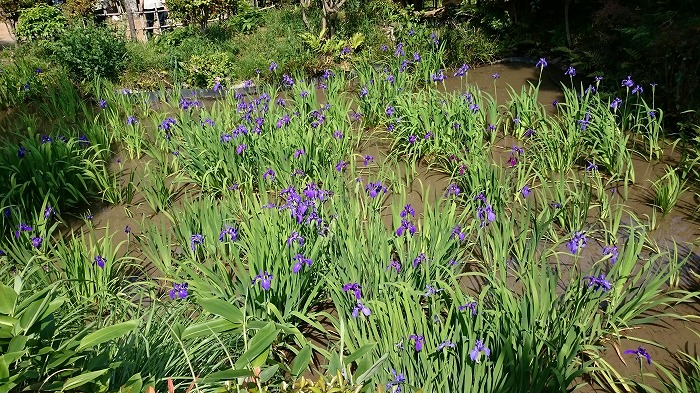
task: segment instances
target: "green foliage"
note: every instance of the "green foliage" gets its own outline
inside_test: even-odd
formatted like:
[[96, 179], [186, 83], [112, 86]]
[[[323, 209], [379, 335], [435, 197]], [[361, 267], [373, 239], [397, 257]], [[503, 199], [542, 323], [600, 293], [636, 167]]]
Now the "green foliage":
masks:
[[66, 28], [67, 24], [67, 20], [60, 9], [54, 6], [49, 6], [41, 4], [28, 9], [23, 10], [16, 27], [15, 32], [18, 40], [23, 41], [30, 41], [53, 40], [57, 39]]
[[169, 10], [175, 18], [181, 20], [184, 24], [197, 26], [201, 29], [205, 28], [209, 19], [236, 13], [238, 6], [238, 0], [167, 0], [166, 2]]
[[65, 68], [72, 78], [78, 81], [84, 81], [98, 78], [115, 79], [126, 66], [128, 58], [125, 41], [106, 28], [87, 25], [89, 26], [75, 26], [66, 31], [55, 44], [53, 56], [54, 60]]
[[23, 9], [31, 8], [36, 5], [43, 4], [48, 5], [52, 3], [47, 1], [25, 0], [0, 0], [0, 21], [7, 22], [12, 26], [17, 22], [21, 14]]
[[184, 65], [185, 81], [192, 86], [201, 87], [211, 87], [217, 79], [230, 79], [234, 77], [234, 70], [232, 58], [228, 52], [215, 52], [210, 54], [200, 55], [194, 55], [188, 59]]
[[[88, 175], [89, 169], [98, 156], [99, 147], [90, 144], [88, 139], [80, 140], [75, 136], [48, 135], [42, 136], [38, 135], [32, 138], [25, 139], [18, 143], [7, 144], [0, 153], [0, 185], [0, 203], [4, 206], [14, 206], [21, 212], [29, 213], [39, 210], [47, 197], [51, 206], [58, 211], [76, 207], [91, 200], [95, 195], [95, 188]], [[49, 137], [52, 141], [47, 142]]]

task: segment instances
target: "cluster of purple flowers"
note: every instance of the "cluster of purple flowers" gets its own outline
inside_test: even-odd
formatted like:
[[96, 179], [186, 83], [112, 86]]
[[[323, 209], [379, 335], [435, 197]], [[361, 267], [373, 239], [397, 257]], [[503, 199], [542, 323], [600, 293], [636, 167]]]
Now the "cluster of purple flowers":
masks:
[[481, 228], [483, 228], [491, 222], [495, 221], [496, 217], [495, 213], [492, 207], [488, 202], [483, 192], [474, 197], [474, 201], [480, 201], [482, 206], [477, 208], [477, 215], [481, 223]]
[[402, 385], [407, 381], [403, 373], [397, 373], [392, 367], [391, 372], [394, 379], [386, 384], [386, 389], [391, 392], [398, 393], [402, 393]]
[[169, 292], [169, 294], [172, 300], [174, 300], [177, 298], [182, 299], [186, 298], [189, 294], [188, 289], [188, 282], [184, 282], [180, 284], [176, 283], [173, 283], [173, 287]]
[[376, 181], [378, 182], [371, 182], [366, 185], [365, 189], [368, 193], [370, 197], [374, 199], [375, 198], [381, 193], [386, 193], [388, 192], [388, 188], [381, 183], [381, 181]]
[[311, 258], [308, 258], [303, 255], [299, 253], [292, 258], [293, 263], [295, 261], [293, 265], [292, 270], [294, 274], [298, 274], [301, 269], [305, 264], [308, 268], [309, 267], [311, 266], [313, 262]]
[[456, 225], [451, 231], [450, 240], [452, 240], [456, 238], [460, 241], [464, 241], [466, 239], [466, 235], [463, 231], [462, 233], [462, 228], [460, 225]]
[[471, 310], [472, 315], [477, 315], [477, 302], [473, 301], [472, 301], [458, 307], [459, 312], [460, 311], [464, 311], [468, 309]]
[[199, 101], [193, 98], [188, 98], [184, 97], [180, 99], [179, 103], [179, 107], [184, 110], [188, 110], [196, 108], [203, 108], [203, 104]]
[[192, 234], [190, 240], [190, 248], [193, 252], [196, 250], [196, 246], [204, 243], [204, 238], [202, 234]]
[[583, 278], [589, 280], [588, 286], [589, 288], [593, 287], [593, 290], [602, 290], [604, 293], [612, 289], [612, 284], [606, 279], [605, 274], [601, 274], [597, 277], [593, 276], [586, 276]]
[[225, 225], [221, 232], [220, 231], [219, 242], [223, 242], [228, 238], [233, 242], [235, 242], [238, 238], [239, 233], [237, 228], [233, 226], [231, 226]]
[[416, 268], [421, 264], [427, 261], [427, 258], [425, 254], [421, 252], [415, 259], [414, 257], [413, 266], [415, 268]]
[[602, 255], [605, 256], [610, 255], [610, 260], [612, 264], [616, 263], [619, 256], [618, 248], [614, 245], [610, 245], [603, 248]]
[[567, 246], [569, 250], [572, 254], [577, 254], [580, 249], [585, 247], [587, 243], [587, 239], [584, 231], [578, 231], [573, 234], [571, 239], [567, 242]]
[[321, 188], [315, 183], [308, 183], [300, 193], [292, 186], [282, 190], [279, 195], [285, 199], [285, 203], [281, 205], [277, 206], [273, 204], [269, 207], [277, 207], [280, 211], [285, 210], [290, 211], [292, 218], [296, 219], [298, 224], [304, 223], [309, 224], [313, 222], [320, 226], [323, 221], [319, 214], [319, 210], [322, 203], [329, 199], [333, 194], [332, 192]]
[[456, 183], [451, 183], [447, 188], [445, 193], [445, 197], [453, 196], [457, 196], [460, 194], [461, 190], [457, 185]]
[[455, 72], [454, 77], [459, 77], [461, 78], [465, 76], [469, 70], [470, 69], [469, 65], [468, 65], [465, 63]]

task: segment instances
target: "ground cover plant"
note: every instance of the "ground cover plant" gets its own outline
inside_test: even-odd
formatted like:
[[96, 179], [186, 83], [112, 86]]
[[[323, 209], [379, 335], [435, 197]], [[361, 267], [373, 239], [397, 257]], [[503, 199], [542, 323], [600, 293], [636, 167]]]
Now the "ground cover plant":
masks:
[[[353, 73], [331, 68], [314, 78], [266, 64], [255, 84], [238, 90], [218, 88], [212, 101], [175, 90], [146, 95], [98, 82], [84, 119], [40, 131], [31, 127], [6, 144], [2, 155], [0, 269], [0, 387], [5, 391], [166, 391], [171, 384], [176, 391], [460, 391], [469, 392], [582, 391], [591, 383], [613, 391], [692, 391], [698, 375], [697, 354], [686, 354], [688, 369], [653, 371], [664, 341], [636, 337], [643, 325], [692, 318], [677, 307], [697, 301], [697, 293], [678, 281], [693, 279], [691, 253], [679, 254], [680, 244], [660, 245], [653, 239], [657, 225], [631, 208], [635, 184], [648, 180], [635, 170], [635, 159], [660, 160], [668, 150], [659, 109], [629, 76], [617, 91], [599, 92], [599, 79], [580, 87], [570, 79], [563, 84], [563, 97], [550, 110], [537, 101], [542, 80], [499, 96], [497, 72], [486, 85], [471, 84], [469, 65], [448, 71], [444, 66], [445, 45], [440, 35], [418, 26], [396, 32], [397, 42], [381, 49], [381, 65], [349, 57]], [[691, 159], [655, 178], [650, 208], [662, 217], [678, 211], [696, 162]], [[618, 350], [631, 362], [639, 362], [640, 373], [623, 376], [611, 363], [605, 349], [635, 343]], [[444, 177], [445, 184], [422, 182], [421, 169]], [[67, 94], [67, 107], [80, 108], [84, 98]], [[530, 66], [540, 75], [549, 67], [545, 58]], [[366, 148], [371, 144], [386, 146], [375, 153]], [[445, 81], [456, 81], [457, 89], [447, 90]], [[574, 67], [560, 73], [574, 77]], [[104, 211], [119, 212], [104, 220]], [[49, 117], [57, 106], [46, 105]]]

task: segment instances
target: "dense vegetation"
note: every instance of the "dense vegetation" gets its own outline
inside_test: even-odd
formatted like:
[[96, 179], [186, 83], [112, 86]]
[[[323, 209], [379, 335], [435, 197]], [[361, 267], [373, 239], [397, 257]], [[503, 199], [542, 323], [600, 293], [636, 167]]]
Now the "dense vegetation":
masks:
[[[696, 193], [700, 154], [691, 133], [675, 140], [667, 131], [667, 114], [652, 87], [635, 73], [578, 81], [576, 64], [559, 69], [540, 56], [531, 65], [536, 82], [511, 88], [498, 100], [499, 73], [485, 87], [469, 83], [474, 71], [466, 64], [498, 58], [519, 45], [505, 27], [528, 23], [521, 11], [497, 12], [502, 3], [483, 1], [478, 12], [495, 12], [495, 17], [424, 22], [391, 3], [348, 1], [334, 17], [334, 35], [321, 37], [321, 14], [312, 5], [259, 11], [244, 7], [217, 25], [181, 27], [149, 43], [126, 42], [105, 28], [60, 18], [51, 7], [35, 8], [29, 20], [46, 28], [17, 25], [24, 43], [7, 51], [0, 75], [0, 125], [0, 391], [156, 391], [433, 392], [499, 392], [570, 391], [594, 385], [613, 391], [700, 392], [700, 358], [688, 347], [678, 368], [656, 361], [664, 346], [663, 336], [649, 342], [635, 334], [651, 323], [695, 318], [679, 306], [698, 303], [696, 264], [684, 244], [656, 242], [656, 230], [674, 214], [697, 217], [679, 202]], [[563, 76], [562, 99], [545, 106], [537, 98], [547, 75]], [[611, 364], [609, 353], [619, 346], [620, 357], [639, 366], [639, 374], [623, 374]], [[650, 188], [649, 214], [641, 214], [630, 201], [644, 184]], [[639, 161], [665, 166], [661, 176], [636, 171]], [[183, 91], [185, 87], [207, 87], [214, 98], [207, 100]], [[442, 182], [427, 182], [425, 173], [441, 176]], [[446, 90], [445, 79], [457, 81], [458, 89]], [[146, 94], [135, 89], [168, 87]]]

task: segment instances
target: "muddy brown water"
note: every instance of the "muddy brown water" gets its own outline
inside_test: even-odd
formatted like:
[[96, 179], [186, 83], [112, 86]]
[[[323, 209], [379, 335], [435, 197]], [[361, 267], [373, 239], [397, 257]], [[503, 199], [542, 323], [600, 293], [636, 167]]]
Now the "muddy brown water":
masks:
[[[658, 324], [643, 326], [625, 333], [638, 339], [659, 342], [660, 347], [645, 344], [653, 359], [652, 366], [645, 368], [644, 372], [656, 373], [655, 365], [660, 364], [675, 370], [679, 367], [678, 356], [680, 350], [694, 355], [700, 340], [693, 330], [700, 331], [700, 322], [691, 318], [700, 316], [698, 302], [677, 306], [672, 311], [678, 314], [690, 316], [691, 320], [686, 321], [668, 318]], [[681, 286], [688, 288], [698, 288], [698, 280], [688, 273], [700, 267], [700, 258], [694, 245], [700, 236], [700, 222], [695, 212], [697, 202], [694, 192], [686, 191], [670, 214], [657, 217], [657, 228], [648, 235], [663, 249], [678, 243], [682, 255], [689, 257], [687, 271], [681, 276]], [[141, 232], [141, 222], [155, 222], [167, 227], [171, 223], [163, 213], [153, 213], [137, 193], [132, 206], [93, 206], [92, 228], [103, 228], [109, 226], [114, 233], [114, 241], [130, 240], [128, 255], [136, 258], [145, 259], [133, 242], [133, 237]], [[510, 85], [519, 93], [520, 87], [529, 83], [537, 84], [540, 71], [531, 65], [504, 63], [470, 70], [468, 82], [479, 86], [481, 90], [497, 97], [500, 104], [506, 103]], [[637, 182], [630, 187], [628, 198], [624, 203], [627, 209], [643, 220], [653, 215], [653, 193], [652, 182], [663, 176], [666, 165], [676, 165], [680, 159], [680, 152], [665, 148], [663, 162], [649, 162], [635, 154], [633, 160]], [[411, 203], [420, 215], [426, 198], [432, 202], [441, 197], [450, 182], [449, 176], [433, 169], [423, 163], [418, 163], [407, 196], [407, 203]], [[375, 137], [364, 141], [356, 153], [357, 166], [360, 176], [367, 176], [376, 172], [389, 156], [390, 143], [386, 139]], [[625, 349], [636, 349], [640, 343], [626, 339], [605, 343], [604, 360], [614, 366], [622, 376], [638, 378], [639, 365], [633, 356], [620, 355]], [[553, 111], [552, 101], [564, 99], [556, 79], [545, 75], [540, 86], [539, 99], [548, 111]], [[561, 264], [579, 263], [581, 269], [589, 268], [600, 256], [600, 247], [589, 240], [589, 244], [575, 260], [566, 257], [563, 246]], [[493, 146], [492, 155], [495, 162], [502, 165], [507, 160], [508, 152], [514, 141], [508, 138], [502, 138]], [[444, 87], [438, 88], [449, 92], [460, 90], [464, 83], [457, 78], [448, 78]], [[174, 201], [173, 208], [181, 207], [186, 195], [195, 195], [197, 189], [182, 191]], [[127, 160], [122, 156], [125, 166], [137, 169], [142, 167], [146, 160]], [[384, 209], [383, 220], [390, 230], [393, 223], [390, 209]], [[578, 391], [585, 392], [601, 392], [606, 390], [593, 384]], [[72, 229], [78, 231], [86, 229], [83, 220], [75, 220]], [[365, 155], [375, 156], [375, 161], [365, 168], [362, 161]], [[152, 277], [159, 277], [159, 272], [151, 266], [144, 266]], [[469, 282], [464, 284], [468, 289], [477, 290], [479, 283]], [[394, 170], [404, 173], [409, 169], [402, 163]], [[633, 216], [628, 214], [623, 221], [630, 224]], [[123, 231], [127, 225], [133, 232], [129, 235]], [[655, 385], [648, 377], [643, 382]], [[497, 80], [492, 77], [495, 73], [501, 74]], [[429, 185], [429, 193], [424, 193]]]

